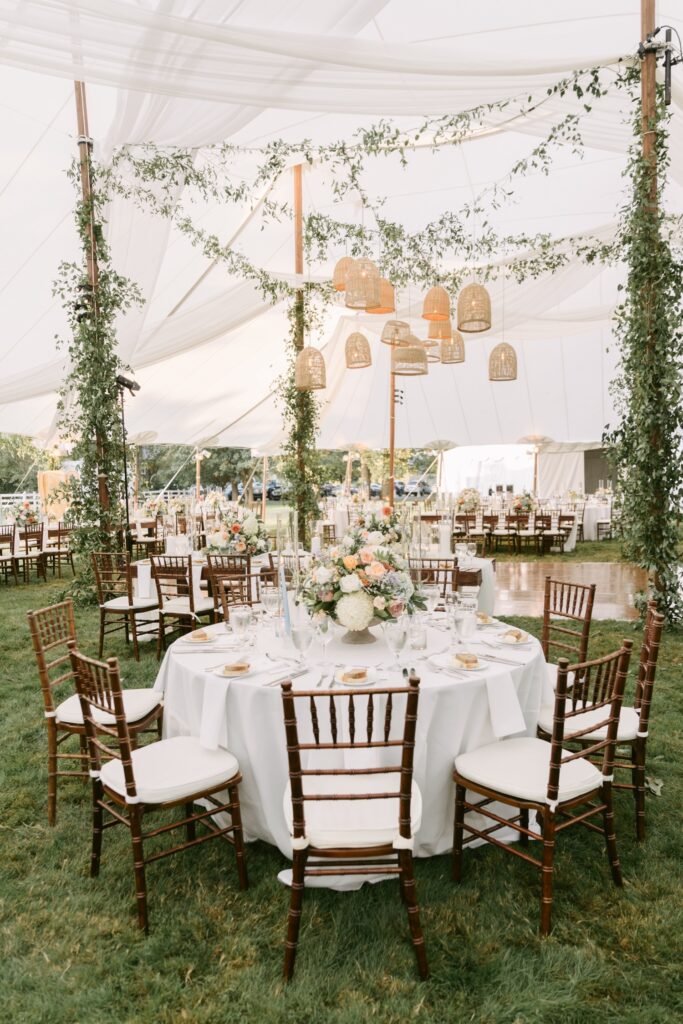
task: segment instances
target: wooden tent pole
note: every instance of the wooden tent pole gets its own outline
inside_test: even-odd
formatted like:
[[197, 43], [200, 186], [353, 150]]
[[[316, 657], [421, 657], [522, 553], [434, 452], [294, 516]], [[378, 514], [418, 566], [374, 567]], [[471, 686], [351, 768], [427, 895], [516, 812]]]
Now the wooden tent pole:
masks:
[[395, 416], [396, 394], [396, 385], [395, 374], [390, 370], [389, 378], [390, 382], [389, 425], [389, 474], [387, 500], [389, 505], [393, 508], [395, 499]]
[[266, 514], [267, 510], [266, 506], [267, 500], [267, 487], [268, 465], [268, 457], [265, 453], [263, 456], [262, 481], [261, 517], [264, 525], [266, 521]]
[[[294, 242], [294, 267], [296, 275], [302, 275], [304, 270], [303, 247], [303, 205], [302, 182], [302, 164], [298, 164], [293, 167]], [[304, 289], [297, 289], [295, 299], [295, 347], [298, 354], [304, 346]], [[305, 453], [300, 441], [298, 439], [296, 453], [297, 464], [300, 479], [304, 477], [305, 463]], [[298, 541], [305, 545], [306, 537], [306, 524], [305, 517], [298, 508]], [[306, 392], [298, 392], [297, 399], [297, 413], [299, 418], [303, 418], [304, 406], [307, 400]], [[295, 505], [299, 506], [299, 496], [295, 495]]]
[[[77, 124], [81, 189], [83, 205], [88, 215], [86, 250], [85, 254], [91, 306], [95, 325], [97, 325], [98, 311], [97, 301], [99, 276], [98, 272], [95, 224], [92, 206], [92, 191], [91, 162], [92, 140], [89, 135], [87, 108], [85, 86], [84, 82], [76, 81], [74, 84]], [[95, 431], [95, 440], [99, 470], [98, 475], [98, 493], [100, 508], [105, 513], [110, 510], [110, 499], [107, 476], [101, 469], [104, 462], [105, 439], [100, 431]]]

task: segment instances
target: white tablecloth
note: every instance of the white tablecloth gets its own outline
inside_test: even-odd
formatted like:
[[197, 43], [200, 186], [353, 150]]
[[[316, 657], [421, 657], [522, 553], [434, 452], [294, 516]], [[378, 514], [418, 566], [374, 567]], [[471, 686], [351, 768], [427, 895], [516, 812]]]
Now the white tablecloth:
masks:
[[[417, 857], [444, 853], [452, 847], [453, 805], [452, 760], [459, 753], [474, 749], [506, 734], [534, 734], [546, 675], [544, 656], [536, 640], [528, 648], [496, 652], [480, 645], [480, 638], [491, 638], [491, 630], [483, 629], [466, 647], [519, 662], [519, 668], [489, 663], [483, 671], [457, 678], [437, 673], [415, 652], [404, 651], [403, 665], [414, 665], [421, 679], [414, 771], [423, 799], [422, 825], [414, 843]], [[184, 647], [179, 640], [168, 650], [154, 686], [165, 693], [164, 736], [194, 735], [208, 746], [224, 746], [237, 757], [244, 780], [240, 788], [243, 819], [246, 835], [274, 844], [286, 855], [291, 857], [291, 845], [282, 805], [288, 774], [280, 687], [264, 685], [276, 675], [261, 675], [242, 680], [225, 680], [206, 669], [235, 659], [237, 653]], [[328, 664], [388, 664], [392, 659], [383, 641], [360, 647], [346, 645], [336, 638], [328, 646]], [[321, 655], [315, 644], [309, 653], [310, 672], [294, 680], [294, 688], [314, 688], [320, 677], [321, 667], [313, 664]], [[277, 641], [272, 635], [261, 644], [272, 654], [295, 655], [288, 640]], [[449, 636], [439, 629], [428, 629], [428, 651], [444, 650]], [[381, 671], [390, 686], [402, 681], [399, 674]], [[221, 639], [226, 634], [222, 625], [211, 628]], [[358, 721], [365, 720], [359, 708]]]
[[598, 503], [586, 504], [584, 509], [583, 526], [583, 535], [585, 541], [597, 541], [597, 522], [600, 520], [611, 520], [611, 506], [607, 503]]

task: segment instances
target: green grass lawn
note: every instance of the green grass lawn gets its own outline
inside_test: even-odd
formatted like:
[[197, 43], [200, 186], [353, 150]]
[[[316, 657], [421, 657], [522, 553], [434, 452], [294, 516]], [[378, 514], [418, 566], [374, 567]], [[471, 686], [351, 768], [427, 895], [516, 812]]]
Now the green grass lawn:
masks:
[[[418, 892], [432, 978], [419, 983], [397, 884], [387, 882], [353, 893], [307, 892], [295, 981], [285, 990], [280, 979], [288, 893], [275, 879], [286, 860], [262, 842], [248, 846], [249, 892], [238, 892], [231, 849], [216, 842], [151, 866], [148, 870], [151, 930], [147, 939], [136, 928], [132, 866], [127, 833], [117, 829], [106, 833], [100, 878], [89, 879], [89, 791], [76, 781], [62, 787], [56, 829], [46, 825], [45, 740], [41, 703], [25, 619], [26, 610], [55, 600], [60, 587], [51, 584], [1, 590], [3, 680], [0, 729], [3, 812], [0, 821], [0, 1019], [17, 1024], [131, 1024], [315, 1022], [403, 1022], [507, 1024], [663, 1024], [683, 1017], [683, 863], [679, 812], [683, 796], [682, 631], [668, 631], [662, 649], [649, 752], [649, 773], [665, 780], [661, 797], [648, 798], [648, 839], [641, 847], [634, 842], [631, 798], [617, 796], [617, 827], [626, 886], [621, 892], [613, 889], [599, 837], [576, 828], [560, 839], [553, 935], [545, 940], [538, 937], [539, 877], [534, 869], [491, 847], [466, 854], [464, 882], [459, 887], [450, 883], [448, 856], [416, 861]], [[120, 654], [126, 685], [152, 684], [157, 668], [153, 649], [145, 649], [137, 666], [121, 645], [110, 652]], [[612, 649], [624, 635], [639, 637], [631, 625], [602, 621], [595, 624], [592, 654]], [[93, 611], [79, 611], [76, 616], [82, 647], [93, 653], [96, 623]], [[539, 620], [515, 620], [538, 634]]]
[[531, 548], [524, 550], [522, 554], [511, 553], [508, 549], [501, 548], [491, 553], [499, 561], [513, 561], [536, 562], [541, 561], [564, 562], [618, 562], [625, 561], [621, 550], [622, 546], [620, 540], [605, 540], [603, 541], [587, 541], [578, 543], [573, 551], [564, 553], [556, 552], [547, 552], [541, 555], [537, 554]]

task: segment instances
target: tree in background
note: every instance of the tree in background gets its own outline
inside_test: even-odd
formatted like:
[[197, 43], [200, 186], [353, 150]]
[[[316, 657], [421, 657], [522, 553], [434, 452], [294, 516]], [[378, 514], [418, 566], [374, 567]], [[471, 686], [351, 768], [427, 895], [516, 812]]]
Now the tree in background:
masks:
[[[139, 491], [149, 490], [158, 491], [166, 486], [180, 468], [180, 471], [171, 484], [171, 490], [185, 490], [195, 486], [195, 472], [194, 447], [186, 445], [146, 445], [139, 448], [138, 461], [140, 476]], [[202, 462], [201, 475], [203, 489], [222, 488], [227, 484], [231, 484], [235, 496], [238, 483], [246, 485], [255, 463], [249, 448], [211, 448], [210, 457]]]
[[0, 491], [4, 493], [13, 493], [19, 491], [37, 491], [37, 473], [41, 470], [58, 469], [60, 462], [59, 458], [34, 444], [30, 438], [22, 435], [0, 433]]

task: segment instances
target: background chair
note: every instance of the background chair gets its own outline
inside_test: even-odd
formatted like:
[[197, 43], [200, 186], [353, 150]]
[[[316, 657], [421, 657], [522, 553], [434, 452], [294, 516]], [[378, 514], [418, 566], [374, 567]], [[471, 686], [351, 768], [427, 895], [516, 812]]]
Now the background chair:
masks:
[[[89, 658], [78, 652], [74, 642], [69, 642], [71, 663], [80, 700], [87, 738], [90, 770], [92, 780], [93, 818], [91, 877], [99, 874], [103, 829], [120, 823], [129, 829], [132, 843], [139, 928], [148, 931], [146, 864], [218, 837], [226, 839], [235, 849], [240, 888], [248, 888], [238, 789], [241, 778], [238, 762], [229, 751], [204, 749], [196, 738], [187, 736], [158, 741], [138, 749], [133, 748], [126, 718], [117, 660], [111, 658], [106, 664]], [[144, 856], [144, 842], [182, 827], [186, 830], [186, 842]], [[180, 819], [143, 833], [143, 819], [151, 810], [182, 807], [183, 813]], [[214, 819], [215, 814], [230, 813], [230, 825], [221, 827]], [[114, 726], [103, 726], [102, 715], [112, 716]], [[196, 824], [204, 825], [208, 834], [196, 836]], [[228, 789], [228, 802], [218, 798], [218, 792]], [[194, 803], [200, 801], [210, 806], [195, 810]]]
[[[48, 823], [53, 826], [56, 821], [57, 777], [71, 777], [88, 778], [88, 763], [84, 724], [79, 700], [75, 691], [68, 644], [77, 640], [72, 600], [68, 600], [36, 611], [28, 611], [28, 621], [40, 680], [48, 738]], [[135, 745], [140, 734], [150, 731], [152, 727], [161, 735], [163, 708], [161, 694], [151, 689], [130, 689], [123, 692], [123, 706], [129, 725], [131, 741]], [[80, 753], [64, 752], [59, 748], [73, 736], [79, 736]], [[79, 768], [59, 769], [59, 762], [69, 763], [79, 761]]]
[[[283, 802], [293, 846], [292, 882], [283, 975], [291, 980], [296, 956], [305, 878], [311, 876], [387, 874], [399, 877], [402, 897], [407, 907], [412, 940], [421, 979], [429, 975], [415, 888], [412, 854], [413, 837], [421, 821], [421, 795], [412, 777], [419, 681], [413, 674], [406, 688], [328, 691], [324, 696], [318, 691], [293, 691], [291, 681], [281, 684], [290, 780]], [[395, 704], [404, 709], [402, 737], [392, 739], [392, 716]], [[312, 736], [311, 742], [302, 742], [299, 732], [299, 714], [304, 715], [303, 734]], [[351, 769], [340, 759], [351, 751], [355, 752]], [[369, 752], [365, 764], [361, 752]]]
[[158, 623], [138, 629], [137, 617], [155, 610], [159, 606], [154, 598], [135, 597], [134, 593], [133, 580], [129, 555], [125, 552], [94, 552], [91, 557], [94, 571], [100, 611], [99, 656], [103, 655], [105, 636], [124, 630], [126, 644], [132, 636], [134, 657], [139, 662], [139, 649], [138, 638], [139, 632], [149, 633], [158, 631]]
[[43, 551], [44, 529], [42, 523], [31, 526], [27, 525], [18, 529], [19, 546], [15, 556], [17, 564], [21, 566], [23, 578], [25, 582], [29, 581], [31, 569], [35, 569], [37, 577], [46, 580], [46, 556]]
[[73, 528], [66, 526], [61, 522], [52, 530], [48, 530], [48, 543], [44, 550], [47, 563], [51, 564], [53, 576], [57, 574], [60, 579], [62, 574], [61, 570], [63, 562], [69, 565], [75, 577], [75, 569], [73, 555], [70, 544], [70, 538]]
[[201, 617], [208, 617], [209, 622], [216, 621], [214, 601], [213, 597], [201, 594], [198, 587], [195, 594], [191, 556], [165, 556], [151, 556], [152, 573], [157, 588], [159, 615], [159, 628], [157, 644], [157, 657], [161, 657], [161, 651], [166, 649], [166, 630], [185, 632], [194, 629]]
[[[544, 655], [548, 663], [548, 680], [554, 684], [556, 668], [551, 662], [552, 657], [560, 655], [582, 664], [587, 660], [590, 629], [596, 588], [595, 584], [588, 585], [565, 582], [547, 576], [545, 580], [543, 622], [541, 643]], [[576, 628], [572, 628], [572, 623], [576, 624]]]
[[[558, 665], [551, 743], [539, 738], [524, 737], [501, 740], [456, 757], [453, 777], [456, 785], [453, 854], [453, 880], [461, 881], [463, 847], [478, 837], [534, 865], [542, 874], [540, 932], [550, 934], [556, 835], [577, 823], [603, 835], [614, 884], [623, 885], [614, 829], [612, 791], [615, 745], [632, 642], [625, 640], [621, 649], [597, 660], [571, 666], [563, 657]], [[529, 855], [528, 840], [539, 836], [529, 829], [529, 810], [535, 813], [542, 830], [542, 860]], [[581, 754], [564, 747], [591, 733], [599, 725], [605, 730]], [[522, 850], [502, 843], [493, 833], [507, 826], [519, 832]], [[568, 672], [581, 679], [582, 701], [568, 698]], [[481, 829], [463, 819], [466, 811], [475, 811], [494, 823]], [[489, 808], [495, 801], [520, 810], [509, 821]], [[600, 769], [587, 758], [600, 754]], [[585, 703], [590, 703], [590, 721], [585, 716]], [[477, 800], [467, 799], [467, 790], [481, 798]], [[600, 815], [601, 825], [589, 820]]]
[[6, 583], [8, 582], [10, 575], [14, 578], [15, 583], [18, 584], [18, 578], [17, 561], [15, 557], [15, 540], [16, 528], [14, 524], [0, 525], [0, 569], [2, 572]]

